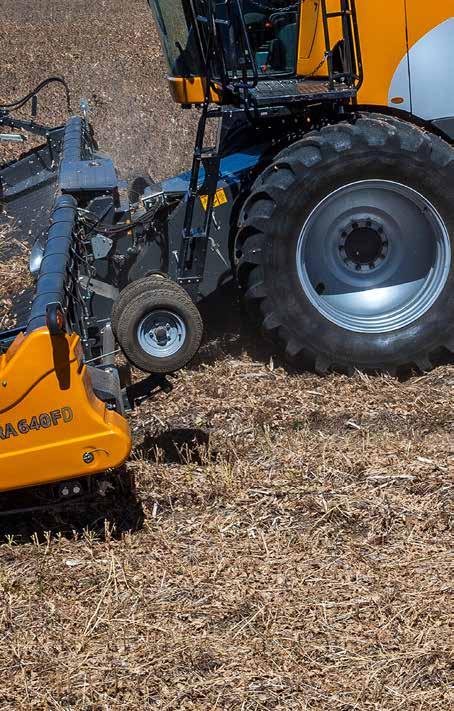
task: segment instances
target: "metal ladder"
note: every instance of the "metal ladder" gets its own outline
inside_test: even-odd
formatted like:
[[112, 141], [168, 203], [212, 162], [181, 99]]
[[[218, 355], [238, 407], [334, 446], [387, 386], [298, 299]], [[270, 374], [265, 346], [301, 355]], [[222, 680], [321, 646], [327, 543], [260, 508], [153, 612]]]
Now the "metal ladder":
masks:
[[[357, 18], [356, 4], [355, 0], [339, 0], [339, 11], [328, 11], [327, 0], [321, 0], [321, 5], [328, 71], [329, 87], [333, 89], [336, 81], [341, 81], [349, 86], [354, 86], [359, 89], [363, 80], [363, 72], [359, 32]], [[344, 43], [344, 72], [335, 72], [333, 63], [334, 51], [331, 41], [330, 25], [332, 20], [341, 18], [343, 45]]]
[[[196, 19], [206, 39], [206, 50], [205, 73], [206, 81], [204, 102], [202, 106], [197, 132], [190, 179], [186, 197], [186, 205], [181, 247], [178, 255], [177, 282], [193, 295], [202, 279], [204, 271], [214, 205], [220, 170], [219, 139], [215, 147], [205, 147], [205, 139], [208, 120], [212, 118], [220, 118], [222, 113], [220, 108], [210, 108], [212, 90], [216, 76], [216, 90], [236, 94], [244, 105], [248, 105], [250, 90], [258, 84], [258, 72], [239, 0], [207, 0], [206, 5], [207, 10], [206, 15], [197, 15]], [[207, 197], [203, 227], [197, 229], [193, 227], [196, 202], [201, 194]], [[234, 52], [228, 58], [219, 32], [223, 29], [232, 32], [234, 39]], [[205, 174], [203, 186], [199, 186], [202, 167]]]

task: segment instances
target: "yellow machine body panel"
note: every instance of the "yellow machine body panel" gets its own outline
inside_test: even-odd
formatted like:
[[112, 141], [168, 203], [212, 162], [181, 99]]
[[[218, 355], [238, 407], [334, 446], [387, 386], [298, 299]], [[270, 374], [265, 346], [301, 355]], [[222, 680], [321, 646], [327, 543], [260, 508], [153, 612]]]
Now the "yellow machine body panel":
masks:
[[[450, 91], [446, 84], [454, 57], [454, 6], [452, 0], [439, 0], [433, 3], [420, 0], [356, 0], [357, 13], [363, 66], [364, 80], [357, 99], [358, 105], [395, 108], [413, 113], [418, 117], [431, 120], [445, 116], [454, 116], [454, 98], [447, 98]], [[327, 68], [324, 60], [325, 42], [320, 0], [305, 0], [300, 3], [297, 48], [296, 76], [326, 76]], [[186, 78], [172, 76], [169, 80], [172, 97], [176, 102], [184, 104], [204, 102], [204, 78]], [[329, 23], [331, 46], [335, 46], [342, 36], [340, 18], [332, 18]], [[326, 0], [329, 13], [339, 11], [339, 0]], [[423, 102], [435, 101], [436, 107], [425, 111]], [[222, 96], [212, 93], [212, 100], [222, 104]], [[421, 101], [412, 102], [412, 96], [421, 95]]]
[[[405, 4], [408, 20], [409, 45], [412, 46], [435, 28], [454, 16], [454, 7], [451, 0], [436, 0], [436, 2], [429, 3], [425, 0], [411, 0]], [[386, 1], [391, 4], [391, 0]]]
[[[169, 76], [168, 79], [170, 93], [174, 101], [179, 104], [200, 104], [204, 102], [205, 98], [205, 83], [204, 79], [200, 77], [190, 78], [175, 77]], [[211, 96], [213, 103], [221, 103], [221, 95], [216, 93], [212, 89]]]
[[[319, 0], [303, 0], [300, 12], [297, 59], [297, 76], [306, 76], [310, 75], [319, 76], [326, 74], [326, 62], [323, 61], [326, 49], [325, 43], [321, 9], [321, 4]], [[340, 19], [333, 19], [330, 25], [330, 35], [333, 47], [342, 36]], [[339, 10], [339, 0], [332, 0], [327, 2], [327, 7], [329, 11]]]
[[[357, 102], [367, 105], [387, 106], [390, 85], [395, 71], [402, 59], [407, 53], [405, 0], [357, 0], [356, 4], [364, 74], [364, 80]], [[321, 64], [325, 51], [325, 40], [319, 0], [304, 0], [300, 17], [297, 71], [297, 76], [306, 76], [314, 73], [318, 76], [326, 75], [326, 63]], [[330, 20], [330, 37], [332, 48], [342, 38], [341, 19]], [[339, 11], [339, 0], [327, 0], [327, 8], [329, 12]], [[427, 10], [427, 3], [420, 2], [422, 12], [432, 18], [432, 13]], [[314, 16], [316, 17], [314, 33]], [[306, 52], [310, 45], [311, 51]]]
[[27, 487], [96, 473], [120, 466], [129, 456], [131, 448], [131, 436], [127, 422], [122, 416], [110, 410], [94, 394], [87, 369], [82, 360], [80, 343], [77, 335], [51, 336], [45, 327], [26, 335], [20, 335], [0, 359], [0, 491]]
[[[454, 6], [451, 0], [438, 0], [434, 4], [423, 0], [356, 0], [357, 14], [363, 66], [364, 80], [357, 99], [359, 105], [403, 109], [421, 118], [433, 119], [454, 114], [452, 103], [448, 97], [449, 87], [445, 82], [454, 56]], [[298, 54], [297, 74], [301, 76], [309, 74], [317, 68], [325, 50], [320, 4], [319, 0], [305, 0], [300, 17], [300, 32]], [[340, 20], [331, 23], [331, 41], [333, 47], [341, 37]], [[411, 100], [421, 90], [427, 103], [431, 105], [428, 111]], [[328, 11], [339, 10], [339, 0], [327, 0]], [[317, 14], [316, 30], [313, 38], [313, 21], [306, 21], [311, 14]], [[434, 107], [434, 94], [440, 99], [440, 93], [444, 98], [439, 102], [440, 108]], [[316, 72], [319, 76], [327, 72], [325, 64]], [[311, 53], [307, 55], [307, 43], [311, 41]], [[415, 49], [420, 58], [418, 62], [414, 61]]]
[[[389, 92], [394, 73], [400, 62], [407, 54], [406, 23], [405, 4], [404, 0], [384, 0], [380, 3], [376, 2], [368, 3], [363, 0], [357, 6], [364, 76], [364, 81], [358, 96], [358, 102], [365, 105], [388, 106], [390, 98], [397, 99], [396, 107], [400, 108], [403, 98], [408, 98], [409, 88], [406, 83], [406, 97], [390, 97]], [[424, 10], [427, 15], [427, 2]]]

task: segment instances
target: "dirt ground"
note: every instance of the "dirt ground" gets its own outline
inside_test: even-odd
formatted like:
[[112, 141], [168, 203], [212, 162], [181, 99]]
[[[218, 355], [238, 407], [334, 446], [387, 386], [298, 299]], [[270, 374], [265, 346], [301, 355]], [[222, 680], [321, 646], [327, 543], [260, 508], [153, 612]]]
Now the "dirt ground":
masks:
[[[194, 364], [175, 379], [173, 393], [159, 396], [130, 419], [136, 445], [125, 474], [135, 477], [137, 494], [80, 511], [0, 519], [0, 711], [14, 709], [115, 711], [147, 709], [188, 710], [445, 711], [454, 707], [454, 508], [453, 365], [400, 382], [388, 377], [320, 377], [288, 371], [274, 352], [259, 344], [235, 311], [217, 316], [218, 323]], [[116, 155], [126, 173], [139, 162], [157, 177], [184, 167], [192, 140], [191, 118], [170, 106], [162, 79], [163, 68], [147, 8], [142, 0], [67, 3], [2, 0], [0, 92], [6, 97], [21, 93], [49, 71], [65, 73], [77, 93], [98, 97], [94, 120], [101, 144]], [[26, 287], [26, 254], [0, 269], [0, 317], [4, 319], [13, 290]]]
[[[111, 153], [121, 171], [128, 175], [132, 172], [148, 172], [154, 180], [175, 174], [190, 164], [195, 122], [192, 112], [183, 112], [172, 103], [167, 90], [166, 69], [152, 15], [145, 0], [108, 0], [59, 2], [55, 0], [1, 0], [0, 38], [2, 53], [0, 72], [0, 102], [9, 102], [25, 93], [49, 75], [63, 75], [71, 87], [75, 111], [82, 97], [89, 99], [98, 140], [103, 149]], [[39, 119], [44, 123], [57, 124], [66, 119], [64, 96], [60, 90], [49, 89], [41, 98]]]

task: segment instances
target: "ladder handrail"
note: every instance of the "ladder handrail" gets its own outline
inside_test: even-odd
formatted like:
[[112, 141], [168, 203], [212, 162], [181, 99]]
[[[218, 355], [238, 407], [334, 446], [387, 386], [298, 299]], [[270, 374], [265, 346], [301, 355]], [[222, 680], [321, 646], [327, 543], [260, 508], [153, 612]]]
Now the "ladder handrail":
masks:
[[[322, 19], [325, 43], [325, 53], [328, 69], [328, 74], [330, 89], [334, 88], [335, 79], [338, 77], [334, 71], [333, 62], [333, 49], [331, 45], [331, 38], [329, 24], [330, 19], [341, 18], [342, 34], [345, 50], [346, 71], [339, 75], [345, 77], [347, 85], [354, 85], [358, 91], [363, 81], [363, 72], [360, 39], [357, 18], [356, 4], [355, 0], [339, 0], [339, 10], [329, 12], [327, 8], [327, 0], [321, 0]], [[356, 73], [354, 68], [356, 63]]]
[[[206, 23], [207, 33], [207, 43], [205, 59], [205, 95], [198, 126], [192, 164], [190, 180], [186, 196], [186, 203], [181, 246], [178, 263], [178, 281], [183, 282], [186, 269], [193, 259], [193, 249], [197, 240], [206, 244], [210, 233], [217, 182], [219, 175], [220, 156], [218, 147], [208, 155], [204, 147], [204, 142], [212, 97], [212, 90], [219, 91], [219, 83], [222, 91], [237, 91], [246, 110], [249, 110], [250, 99], [249, 91], [258, 85], [258, 70], [239, 0], [207, 0], [207, 16], [198, 16], [197, 21]], [[237, 68], [241, 70], [241, 78], [229, 75], [229, 68], [222, 39], [219, 35], [219, 28], [225, 23], [233, 29], [235, 50], [239, 49], [240, 56]], [[196, 234], [193, 228], [195, 206], [200, 191], [199, 178], [202, 165], [206, 170], [206, 175], [210, 174], [210, 180], [206, 180], [207, 203], [203, 229]], [[227, 9], [227, 22], [218, 17], [217, 9], [220, 5]], [[252, 76], [249, 76], [248, 60], [252, 69]], [[219, 69], [222, 77], [215, 76]]]

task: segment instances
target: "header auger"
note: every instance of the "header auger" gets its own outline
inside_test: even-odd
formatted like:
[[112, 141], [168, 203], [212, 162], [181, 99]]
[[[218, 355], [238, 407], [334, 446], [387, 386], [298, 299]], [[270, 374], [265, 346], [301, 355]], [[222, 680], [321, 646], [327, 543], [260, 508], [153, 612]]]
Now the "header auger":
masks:
[[[198, 306], [228, 282], [236, 281], [259, 326], [296, 366], [325, 371], [398, 371], [416, 367], [427, 370], [454, 347], [452, 242], [454, 231], [454, 101], [450, 67], [454, 52], [454, 20], [449, 0], [440, 0], [434, 8], [421, 0], [408, 4], [385, 0], [150, 0], [169, 66], [169, 87], [176, 102], [201, 112], [191, 171], [155, 184], [146, 178], [136, 179], [127, 193], [110, 158], [97, 150], [86, 105], [62, 127], [51, 128], [37, 124], [38, 94], [44, 84], [18, 102], [0, 108], [0, 126], [44, 136], [43, 146], [0, 168], [1, 201], [12, 218], [20, 216], [22, 239], [31, 241], [31, 269], [37, 278], [33, 303], [15, 328], [0, 336], [0, 490], [74, 478], [119, 466], [129, 455], [131, 440], [125, 417], [128, 411], [159, 389], [170, 387], [165, 376], [187, 365], [201, 345], [203, 325]], [[144, 381], [131, 386], [116, 357], [119, 351], [144, 374]], [[207, 125], [217, 123], [217, 145], [206, 145]], [[18, 119], [15, 110], [31, 104], [33, 120]]]

